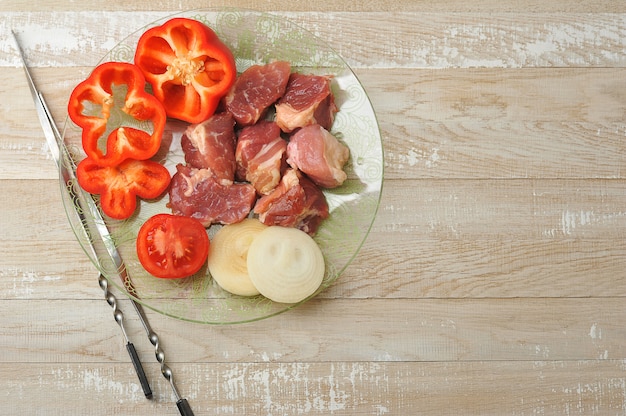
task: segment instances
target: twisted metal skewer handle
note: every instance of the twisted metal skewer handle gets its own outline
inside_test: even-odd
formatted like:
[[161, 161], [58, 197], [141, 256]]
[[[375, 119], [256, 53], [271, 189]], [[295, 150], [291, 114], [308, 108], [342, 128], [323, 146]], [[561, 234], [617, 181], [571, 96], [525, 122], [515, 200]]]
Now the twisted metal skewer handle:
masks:
[[124, 325], [124, 317], [122, 311], [118, 308], [116, 297], [110, 292], [107, 279], [100, 273], [98, 281], [99, 285], [104, 292], [104, 296], [107, 302], [113, 309], [114, 318], [120, 327], [126, 341], [126, 347], [138, 377], [146, 398], [152, 398], [152, 392], [142, 365], [138, 355], [134, 346], [130, 341], [127, 335]]
[[164, 377], [170, 384], [175, 396], [177, 406], [181, 416], [195, 416], [187, 400], [181, 397], [176, 387], [172, 371], [165, 363], [165, 355], [160, 346], [158, 335], [151, 330], [147, 328], [145, 329], [149, 332], [148, 336], [151, 343], [155, 348], [155, 355], [157, 360], [161, 366], [161, 372]]

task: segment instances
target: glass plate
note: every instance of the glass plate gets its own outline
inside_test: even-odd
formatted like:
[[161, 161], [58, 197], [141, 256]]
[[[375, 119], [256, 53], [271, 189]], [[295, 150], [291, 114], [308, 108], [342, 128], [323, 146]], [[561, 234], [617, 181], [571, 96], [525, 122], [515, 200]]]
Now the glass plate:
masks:
[[[330, 210], [330, 217], [322, 223], [315, 238], [325, 256], [326, 270], [322, 285], [312, 297], [332, 284], [353, 260], [368, 234], [378, 209], [383, 179], [383, 154], [380, 132], [373, 109], [364, 89], [352, 71], [340, 56], [316, 36], [284, 18], [261, 12], [228, 9], [188, 11], [164, 18], [140, 29], [113, 48], [101, 61], [121, 61], [132, 62], [136, 43], [141, 34], [150, 27], [158, 25], [175, 16], [182, 16], [202, 21], [214, 30], [233, 52], [239, 72], [254, 64], [263, 64], [275, 60], [288, 60], [296, 72], [333, 75], [332, 87], [339, 110], [331, 131], [350, 148], [350, 159], [345, 168], [349, 179], [339, 188], [324, 191]], [[137, 211], [130, 219], [122, 221], [106, 219], [111, 236], [124, 261], [129, 280], [125, 283], [120, 280], [114, 263], [104, 250], [91, 250], [91, 244], [102, 245], [99, 236], [84, 232], [83, 223], [92, 224], [95, 218], [87, 212], [82, 219], [76, 213], [77, 199], [86, 195], [73, 180], [67, 186], [61, 180], [65, 207], [76, 236], [92, 261], [111, 283], [148, 308], [178, 319], [208, 324], [229, 324], [253, 321], [269, 317], [288, 310], [306, 301], [295, 304], [275, 303], [261, 296], [249, 297], [236, 296], [222, 290], [211, 277], [206, 267], [195, 275], [182, 279], [157, 279], [147, 274], [138, 262], [135, 250], [135, 240], [139, 227], [151, 216], [160, 212], [171, 212], [166, 206], [168, 194], [160, 199], [140, 202]], [[163, 150], [156, 156], [174, 173], [176, 163], [185, 161], [180, 145], [180, 138], [188, 124], [169, 120], [163, 138]], [[74, 169], [74, 163], [85, 156], [80, 146], [81, 130], [75, 125], [68, 121], [63, 138], [72, 157], [64, 162], [69, 168]], [[213, 226], [208, 231], [211, 237], [219, 227]]]

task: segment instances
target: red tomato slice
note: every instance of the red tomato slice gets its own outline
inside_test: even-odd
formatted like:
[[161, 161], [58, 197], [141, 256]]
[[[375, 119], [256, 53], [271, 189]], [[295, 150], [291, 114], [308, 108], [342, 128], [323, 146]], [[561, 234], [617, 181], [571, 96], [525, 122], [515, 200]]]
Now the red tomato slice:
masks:
[[161, 278], [183, 278], [194, 274], [200, 270], [206, 261], [210, 245], [208, 235], [203, 225], [197, 220], [190, 217], [167, 214], [158, 214], [149, 218], [142, 226], [139, 231], [136, 242], [136, 246], [138, 258], [143, 267], [153, 276]]

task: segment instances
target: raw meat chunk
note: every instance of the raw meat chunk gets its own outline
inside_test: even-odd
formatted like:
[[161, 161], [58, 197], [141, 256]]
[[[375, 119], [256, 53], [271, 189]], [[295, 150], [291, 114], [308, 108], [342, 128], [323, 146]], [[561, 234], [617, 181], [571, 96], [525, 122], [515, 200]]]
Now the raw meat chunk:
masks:
[[311, 125], [300, 129], [291, 136], [287, 149], [287, 161], [290, 166], [303, 172], [316, 184], [322, 187], [329, 188], [339, 187], [348, 177], [342, 168], [349, 158], [349, 148], [337, 140], [334, 136], [320, 125]]
[[172, 178], [169, 191], [170, 199], [169, 205], [174, 215], [183, 215], [198, 219], [206, 228], [214, 223], [230, 224], [242, 221], [250, 212], [256, 199], [256, 193], [252, 185], [217, 179], [209, 169], [198, 169], [179, 164], [176, 172]]
[[254, 206], [254, 212], [259, 215], [259, 220], [266, 225], [277, 225], [297, 228], [309, 234], [314, 235], [322, 220], [328, 217], [329, 211], [327, 202], [321, 190], [311, 181], [294, 169], [288, 169], [283, 176], [278, 186], [269, 194], [260, 198]]
[[330, 86], [330, 77], [295, 73], [290, 76], [285, 93], [276, 105], [276, 122], [283, 131], [288, 133], [305, 126], [313, 124], [322, 125], [325, 129], [330, 130], [337, 110]]
[[290, 63], [283, 61], [278, 61], [264, 65], [254, 65], [245, 70], [237, 79], [235, 83], [231, 88], [224, 100], [227, 110], [231, 113], [238, 124], [242, 126], [251, 125], [255, 123], [266, 113], [267, 109], [279, 99], [284, 94], [291, 69]]
[[267, 121], [261, 121], [254, 125], [243, 128], [240, 133], [236, 149], [237, 173], [238, 179], [249, 181], [255, 188], [258, 193], [263, 195], [267, 194], [277, 186], [281, 178], [281, 174], [286, 168], [286, 157], [287, 143], [281, 136], [281, 131], [275, 122]]
[[181, 139], [181, 143], [187, 164], [197, 169], [210, 169], [217, 178], [233, 181], [235, 172], [236, 164], [234, 153], [237, 139], [234, 130], [235, 122], [231, 114], [226, 112], [214, 115], [202, 123], [191, 125], [187, 128]]

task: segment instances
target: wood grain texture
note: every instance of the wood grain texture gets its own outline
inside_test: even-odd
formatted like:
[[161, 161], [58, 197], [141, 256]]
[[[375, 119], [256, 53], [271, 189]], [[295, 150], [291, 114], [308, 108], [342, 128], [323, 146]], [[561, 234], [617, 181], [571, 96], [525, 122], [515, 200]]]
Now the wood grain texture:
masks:
[[[412, 364], [390, 362], [380, 363], [358, 362], [318, 363], [301, 362], [280, 364], [262, 363], [181, 364], [174, 367], [182, 379], [181, 388], [188, 393], [196, 414], [228, 415], [281, 414], [387, 415], [392, 414], [484, 415], [587, 414], [622, 414], [622, 407], [624, 362], [617, 360], [563, 361], [537, 360], [524, 362], [500, 362], [496, 361], [421, 363]], [[30, 396], [55, 396], [47, 405], [44, 413], [51, 416], [67, 414], [68, 407], [85, 416], [108, 415], [112, 413], [151, 415], [178, 415], [173, 398], [169, 393], [157, 393], [152, 401], [146, 401], [128, 365], [122, 364], [45, 363], [32, 365], [0, 365], [5, 378], [0, 384], [8, 396], [16, 398], [11, 404], [16, 416], [32, 415], [32, 406], [24, 399]], [[167, 392], [168, 386], [164, 380], [155, 379], [155, 391]], [[152, 365], [147, 365], [149, 376], [154, 376], [159, 371]]]
[[[368, 0], [357, 3], [343, 0], [325, 4], [300, 0], [276, 0], [271, 2], [260, 0], [240, 0], [236, 2], [224, 0], [202, 1], [180, 0], [162, 0], [150, 3], [140, 1], [132, 2], [114, 0], [103, 3], [97, 0], [87, 0], [77, 3], [71, 0], [49, 0], [39, 5], [36, 11], [116, 11], [120, 10], [142, 12], [149, 10], [168, 11], [189, 10], [206, 7], [234, 7], [267, 11], [295, 11], [299, 12], [316, 11], [368, 11], [387, 12], [408, 11], [467, 12], [521, 12], [519, 11], [556, 13], [563, 12], [573, 13], [582, 12], [594, 13], [609, 12], [626, 12], [626, 6], [613, 0], [587, 0], [576, 2], [565, 0], [557, 0], [548, 2], [537, 0], [506, 1], [490, 0], [479, 0], [471, 2], [456, 0], [450, 0], [444, 3], [432, 0]], [[24, 11], [25, 6], [22, 0], [5, 0], [0, 5], [0, 11]]]
[[[170, 363], [191, 362], [235, 362], [258, 361], [270, 363], [348, 361], [450, 362], [487, 360], [504, 361], [622, 359], [626, 352], [626, 346], [623, 342], [626, 332], [619, 318], [626, 312], [622, 297], [596, 299], [572, 298], [454, 299], [320, 299], [269, 320], [232, 326], [206, 326], [155, 317], [153, 321], [158, 327]], [[104, 301], [95, 303], [90, 300], [16, 300], [3, 304], [3, 313], [12, 315], [12, 324], [5, 329], [2, 362], [46, 362], [57, 359], [63, 362], [127, 361], [122, 340], [118, 331], [101, 331], [105, 328], [116, 329], [109, 306]], [[129, 336], [150, 363], [151, 345], [137, 323], [129, 323]], [[85, 319], [91, 318], [90, 309], [98, 315], [87, 329]], [[123, 311], [131, 312], [130, 305], [122, 304]], [[26, 328], [27, 332], [18, 332], [17, 328]], [[366, 309], [370, 312], [364, 316], [361, 309]], [[59, 332], [64, 333], [62, 337], [53, 336]]]
[[128, 335], [137, 348], [156, 395], [151, 402], [144, 398], [126, 352], [124, 339], [97, 284], [97, 272], [77, 242], [65, 215], [56, 169], [48, 153], [9, 31], [14, 27], [22, 37], [28, 61], [59, 125], [64, 124], [68, 93], [112, 46], [142, 25], [181, 9], [226, 5], [268, 11], [286, 17], [325, 39], [353, 68], [367, 92], [378, 117], [383, 142], [385, 178], [378, 215], [358, 256], [334, 285], [304, 306], [264, 321], [232, 326], [204, 326], [168, 318], [148, 309], [148, 316], [160, 339], [182, 395], [188, 398], [196, 415], [620, 415], [626, 413], [626, 140], [626, 3], [617, 1], [409, 1], [321, 2], [244, 0], [233, 2], [146, 1], [43, 1], [34, 6], [18, 0], [0, 2], [0, 188], [3, 199], [0, 208], [0, 404], [13, 415], [178, 415], [170, 386], [161, 375], [151, 346], [127, 299], [113, 286], [126, 318]]
[[[555, 67], [624, 67], [626, 63], [624, 53], [626, 34], [626, 15], [614, 13], [568, 13], [565, 18], [561, 13], [522, 13], [379, 12], [375, 11], [341, 12], [313, 11], [301, 13], [274, 11], [275, 16], [283, 16], [323, 39], [353, 67], [414, 68], [471, 68], [475, 67], [498, 68]], [[3, 22], [4, 30], [15, 29], [24, 41], [28, 60], [33, 66], [56, 66], [95, 65], [120, 40], [147, 24], [172, 14], [160, 11], [137, 13], [120, 10], [98, 13], [79, 11], [69, 12], [7, 13]], [[18, 65], [14, 46], [11, 41], [0, 44], [0, 66]], [[87, 31], [82, 28], [98, 25], [103, 19], [111, 23], [98, 31]], [[48, 28], [44, 31], [35, 30], [43, 24]], [[132, 18], [134, 25], [126, 24]], [[381, 16], [384, 21], [381, 31]]]

